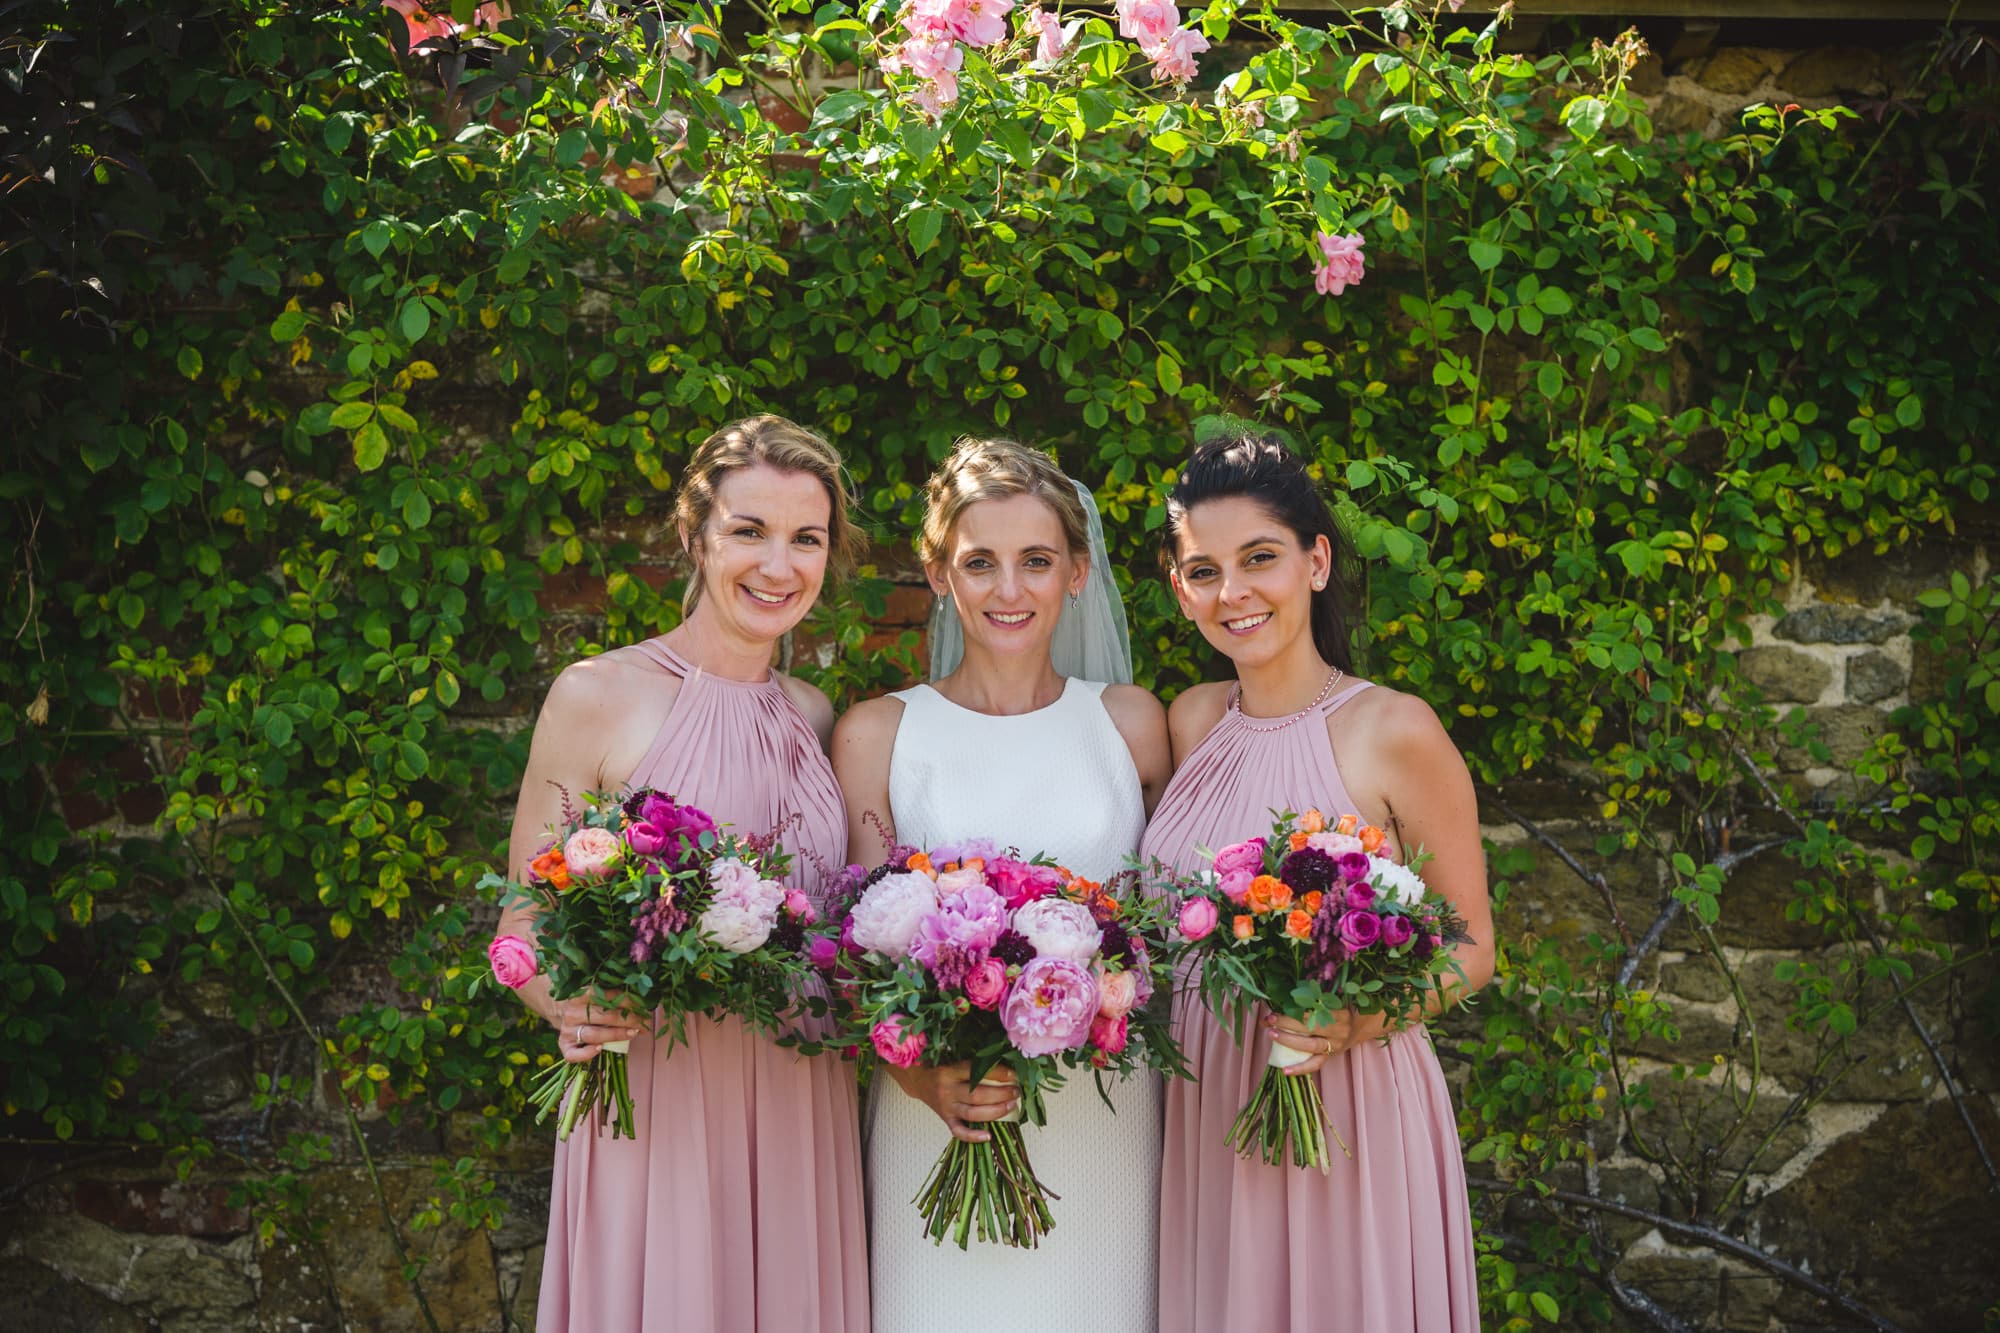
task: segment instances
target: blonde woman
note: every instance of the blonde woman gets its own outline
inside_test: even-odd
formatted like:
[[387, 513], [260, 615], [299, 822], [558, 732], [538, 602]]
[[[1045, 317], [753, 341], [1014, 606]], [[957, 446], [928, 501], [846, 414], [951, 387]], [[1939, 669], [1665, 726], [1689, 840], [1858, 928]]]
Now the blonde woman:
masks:
[[[1149, 810], [1169, 775], [1165, 713], [1151, 693], [1129, 684], [1130, 668], [1122, 614], [1089, 498], [1044, 455], [1009, 441], [969, 440], [961, 442], [929, 481], [921, 555], [940, 609], [933, 621], [932, 682], [854, 707], [836, 729], [833, 760], [847, 798], [853, 859], [879, 862], [885, 849], [869, 813], [884, 817], [898, 839], [921, 847], [978, 836], [1052, 857], [1093, 880], [1114, 875], [1136, 848]], [[1162, 1092], [1150, 1073], [1111, 1085], [1112, 1112], [1089, 1079], [1077, 1079], [1047, 1101], [1048, 1125], [1027, 1131], [1037, 1174], [1056, 1195], [1056, 1225], [1034, 1251], [980, 1243], [965, 1251], [929, 1242], [910, 1203], [949, 1135], [976, 1141], [1019, 1100], [1011, 1084], [970, 1086], [966, 1064], [941, 1068], [881, 1069], [872, 1088], [866, 1141], [875, 1329], [880, 1333], [960, 1333], [1038, 1327], [1150, 1333], [1155, 1327], [1155, 1223]]]
[[[564, 1059], [589, 1061], [610, 1041], [627, 1038], [638, 1138], [624, 1141], [582, 1130], [556, 1149], [551, 1212], [536, 1327], [542, 1333], [615, 1333], [645, 1329], [865, 1333], [869, 1320], [856, 1095], [851, 1069], [833, 1057], [800, 1059], [732, 1020], [691, 1022], [688, 1042], [667, 1054], [634, 1017], [573, 1000], [556, 1003], [540, 977], [519, 992], [553, 1027]], [[691, 458], [676, 501], [675, 520], [693, 565], [686, 619], [667, 635], [571, 665], [554, 682], [539, 714], [513, 826], [510, 857], [518, 876], [571, 793], [649, 786], [677, 795], [746, 834], [782, 829], [798, 885], [817, 899], [821, 866], [839, 864], [846, 835], [846, 813], [824, 749], [834, 718], [822, 693], [771, 669], [777, 641], [800, 622], [853, 542], [839, 455], [819, 436], [777, 416], [742, 420], [714, 433]], [[500, 933], [533, 936], [522, 912], [508, 912]]]

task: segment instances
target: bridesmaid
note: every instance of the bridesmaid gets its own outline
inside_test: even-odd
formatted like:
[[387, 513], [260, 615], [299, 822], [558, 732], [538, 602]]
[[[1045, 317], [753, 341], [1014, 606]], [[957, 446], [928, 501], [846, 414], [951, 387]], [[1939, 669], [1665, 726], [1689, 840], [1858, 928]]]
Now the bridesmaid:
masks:
[[[1168, 1333], [1220, 1333], [1231, 1329], [1455, 1333], [1478, 1328], [1477, 1279], [1464, 1167], [1447, 1088], [1427, 1032], [1416, 1022], [1387, 1037], [1384, 1020], [1348, 1012], [1319, 1030], [1268, 1015], [1243, 1046], [1189, 994], [1180, 1000], [1183, 1045], [1198, 1082], [1168, 1081], [1161, 1200], [1160, 1327]], [[1423, 874], [1463, 915], [1474, 941], [1455, 950], [1466, 977], [1453, 1002], [1487, 983], [1493, 967], [1493, 936], [1475, 799], [1467, 768], [1431, 709], [1418, 699], [1354, 678], [1339, 578], [1347, 552], [1329, 509], [1300, 461], [1270, 439], [1248, 436], [1217, 439], [1195, 449], [1169, 496], [1163, 555], [1181, 611], [1235, 667], [1236, 681], [1195, 686], [1175, 699], [1168, 718], [1177, 770], [1148, 829], [1141, 854], [1189, 871], [1207, 864], [1197, 848], [1217, 848], [1268, 829], [1272, 809], [1353, 811], [1391, 835], [1384, 852], [1402, 859], [1420, 847], [1433, 855]], [[1335, 1153], [1330, 1175], [1238, 1157], [1225, 1138], [1264, 1070], [1274, 1040], [1312, 1057], [1287, 1073], [1319, 1079], [1328, 1115], [1354, 1159]]]
[[[538, 1333], [613, 1333], [664, 1328], [864, 1333], [869, 1319], [856, 1089], [850, 1069], [832, 1057], [802, 1059], [746, 1029], [739, 1020], [695, 1021], [670, 1055], [633, 1018], [574, 999], [557, 1004], [540, 977], [519, 993], [556, 1030], [563, 1059], [592, 1060], [605, 1043], [627, 1037], [638, 1138], [619, 1141], [583, 1127], [557, 1150], [537, 1324]], [[696, 804], [745, 834], [781, 830], [798, 884], [817, 899], [820, 867], [839, 863], [846, 836], [845, 809], [824, 750], [834, 719], [828, 700], [812, 686], [771, 670], [774, 648], [815, 603], [830, 565], [847, 559], [853, 539], [840, 459], [828, 442], [782, 417], [740, 420], [709, 437], [688, 463], [674, 517], [693, 566], [686, 619], [667, 635], [570, 665], [552, 685], [537, 723], [513, 825], [509, 859], [518, 876], [571, 794], [649, 785]], [[499, 931], [533, 938], [526, 914], [509, 910]]]

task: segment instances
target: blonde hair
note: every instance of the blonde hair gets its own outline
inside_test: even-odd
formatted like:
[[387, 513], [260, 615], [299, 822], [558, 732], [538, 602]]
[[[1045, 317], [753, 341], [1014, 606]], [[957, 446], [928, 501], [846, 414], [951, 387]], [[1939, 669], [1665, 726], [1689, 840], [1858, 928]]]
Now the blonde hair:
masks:
[[685, 603], [690, 610], [698, 597], [701, 562], [695, 553], [701, 534], [713, 512], [719, 483], [728, 473], [763, 463], [783, 471], [808, 474], [822, 482], [830, 502], [827, 539], [830, 572], [838, 576], [852, 567], [861, 539], [849, 513], [850, 499], [841, 455], [820, 435], [785, 418], [768, 414], [738, 420], [718, 429], [697, 448], [684, 471], [674, 504], [674, 519], [693, 558], [697, 577]]
[[1075, 483], [1063, 473], [1050, 456], [1012, 440], [963, 437], [929, 479], [926, 489], [926, 510], [920, 538], [920, 558], [928, 565], [942, 560], [959, 517], [970, 506], [982, 500], [1028, 495], [1039, 497], [1056, 514], [1071, 554], [1086, 558], [1090, 548], [1088, 518]]

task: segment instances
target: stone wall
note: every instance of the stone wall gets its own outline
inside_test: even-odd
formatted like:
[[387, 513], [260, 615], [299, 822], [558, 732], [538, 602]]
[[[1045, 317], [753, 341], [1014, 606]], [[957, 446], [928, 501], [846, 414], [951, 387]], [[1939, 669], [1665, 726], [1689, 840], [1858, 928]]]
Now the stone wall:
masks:
[[[374, 1190], [349, 1163], [315, 1173], [317, 1240], [303, 1247], [266, 1232], [233, 1194], [229, 1159], [219, 1156], [183, 1184], [160, 1156], [116, 1146], [18, 1146], [0, 1161], [0, 1327], [90, 1330], [419, 1329], [424, 1326], [381, 1222]], [[1751, 1176], [1752, 1239], [1824, 1280], [1850, 1286], [1911, 1329], [1973, 1328], [1996, 1291], [1989, 1269], [1994, 1201], [1933, 1061], [1907, 1030], [1886, 1024], [1858, 1040], [1861, 1064], [1808, 1114], [1779, 1130]], [[1935, 689], [1940, 669], [1910, 644], [1912, 596], [1955, 568], [1982, 577], [1994, 553], [1967, 543], [1850, 558], [1809, 568], [1778, 617], [1759, 622], [1742, 667], [1772, 700], [1804, 706], [1838, 761], [1853, 757], [1899, 704]], [[1747, 861], [1731, 880], [1722, 941], [1745, 978], [1742, 1005], [1683, 934], [1670, 933], [1647, 963], [1643, 981], [1674, 1001], [1683, 1022], [1679, 1046], [1646, 1051], [1637, 1075], [1659, 1085], [1647, 1131], [1669, 1139], [1705, 1118], [1739, 1115], [1716, 1080], [1671, 1081], [1670, 1063], [1729, 1044], [1746, 1018], [1761, 1025], [1767, 1082], [1745, 1141], [1761, 1140], [1809, 1074], [1810, 1044], [1773, 1017], [1789, 1009], [1771, 976], [1780, 960], [1817, 958], [1826, 948], [1818, 930], [1786, 918], [1791, 864], [1773, 856]], [[548, 1144], [534, 1137], [488, 1168], [508, 1211], [498, 1231], [447, 1224], [413, 1234], [434, 1314], [445, 1330], [531, 1329], [547, 1208]], [[1638, 82], [1663, 132], [1723, 133], [1750, 102], [1818, 106], [1884, 92], [1883, 54], [1859, 47], [1772, 49], [1722, 46], [1650, 57]], [[1851, 1326], [1793, 1285], [1646, 1222], [1606, 1215], [1605, 1233], [1626, 1255], [1616, 1275], [1695, 1327], [1749, 1330]], [[1603, 927], [1604, 897], [1549, 856], [1507, 896], [1500, 920], [1509, 940], [1574, 940]], [[293, 1127], [340, 1136], [337, 1109], [325, 1094], [276, 1121], [250, 1104], [247, 1053], [224, 1051], [203, 1106], [219, 1144], [267, 1146]], [[390, 1208], [405, 1219], [435, 1192], [436, 1163], [476, 1150], [452, 1133], [394, 1128], [378, 1110], [365, 1118]], [[2000, 1060], [1950, 993], [1917, 1003], [1989, 1141], [2000, 1145]], [[1604, 1196], [1648, 1212], [1686, 1216], [1688, 1201], [1663, 1193], [1661, 1177], [1608, 1122], [1590, 1171]], [[551, 665], [599, 634], [604, 588], [569, 572], [548, 582]], [[1549, 836], [1588, 844], [1591, 812], [1556, 786], [1506, 793]], [[1602, 867], [1628, 918], [1643, 922], [1657, 907], [1662, 876], [1646, 865], [1621, 860]], [[175, 1015], [180, 1053], [233, 1039], [226, 1007], [214, 996], [211, 1010]], [[922, 627], [929, 596], [899, 558], [902, 574], [880, 634]], [[654, 531], [614, 533], [642, 550], [633, 573], [658, 587], [671, 575], [672, 552]], [[1790, 781], [1824, 791], [1838, 778], [1799, 748], [1780, 752]], [[524, 692], [485, 712], [484, 726], [531, 726], [535, 698]], [[107, 825], [141, 833], [156, 811], [139, 804], [99, 812]], [[1489, 809], [1486, 834], [1497, 847], [1521, 843], [1525, 830]], [[71, 799], [91, 799], [79, 778]]]

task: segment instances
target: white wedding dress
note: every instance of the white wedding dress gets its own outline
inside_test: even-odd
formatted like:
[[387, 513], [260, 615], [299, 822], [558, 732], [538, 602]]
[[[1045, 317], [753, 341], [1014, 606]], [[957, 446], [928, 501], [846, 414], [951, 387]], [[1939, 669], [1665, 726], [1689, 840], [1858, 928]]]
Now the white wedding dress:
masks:
[[[939, 1116], [884, 1075], [872, 1079], [865, 1134], [873, 1328], [878, 1333], [974, 1333], [1031, 1328], [1047, 1333], [1150, 1333], [1157, 1328], [1157, 1226], [1163, 1095], [1160, 1078], [1148, 1072], [1106, 1083], [1117, 1113], [1106, 1107], [1088, 1070], [1080, 1070], [1046, 1100], [1047, 1125], [1024, 1127], [1025, 1144], [1040, 1180], [1059, 1198], [1049, 1204], [1055, 1224], [1034, 1250], [973, 1241], [967, 1250], [927, 1239], [913, 1201], [950, 1136]], [[927, 684], [895, 694], [905, 705], [891, 757], [889, 796], [894, 830], [900, 842], [921, 847], [981, 836], [1029, 856], [1043, 852], [1081, 876], [1102, 880], [1115, 874], [1137, 848], [1146, 823], [1141, 786], [1129, 750], [1100, 699], [1105, 685], [1070, 678], [1056, 703], [1022, 716], [990, 716], [956, 706]]]

